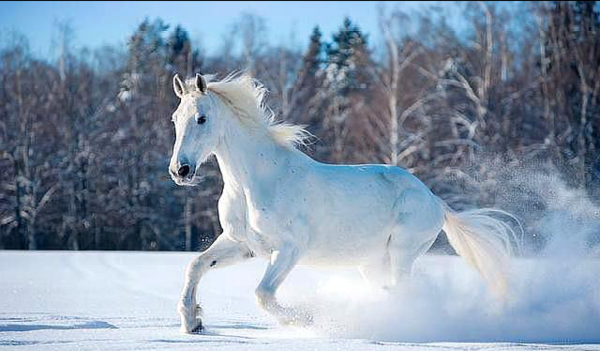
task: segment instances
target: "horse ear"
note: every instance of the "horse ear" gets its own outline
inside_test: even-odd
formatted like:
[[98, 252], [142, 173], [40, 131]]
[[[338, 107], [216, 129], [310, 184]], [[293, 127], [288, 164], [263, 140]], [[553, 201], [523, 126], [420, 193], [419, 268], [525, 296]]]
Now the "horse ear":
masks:
[[182, 98], [185, 93], [185, 87], [183, 83], [180, 79], [177, 73], [173, 78], [173, 88], [176, 95], [180, 98]]
[[203, 94], [206, 94], [207, 90], [207, 83], [205, 79], [202, 75], [197, 73], [196, 75], [195, 84], [196, 88]]

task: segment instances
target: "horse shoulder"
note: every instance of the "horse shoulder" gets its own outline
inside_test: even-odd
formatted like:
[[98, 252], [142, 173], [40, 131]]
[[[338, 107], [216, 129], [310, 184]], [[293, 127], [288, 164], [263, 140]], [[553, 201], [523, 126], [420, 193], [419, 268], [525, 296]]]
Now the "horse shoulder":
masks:
[[302, 208], [302, 193], [306, 190], [300, 185], [304, 182], [303, 177], [304, 170], [300, 167], [293, 167], [282, 170], [273, 182], [266, 184], [262, 187], [256, 187], [247, 197], [246, 210], [249, 232], [255, 237], [275, 248], [282, 245], [291, 245], [300, 249], [305, 246], [307, 227], [306, 209]]

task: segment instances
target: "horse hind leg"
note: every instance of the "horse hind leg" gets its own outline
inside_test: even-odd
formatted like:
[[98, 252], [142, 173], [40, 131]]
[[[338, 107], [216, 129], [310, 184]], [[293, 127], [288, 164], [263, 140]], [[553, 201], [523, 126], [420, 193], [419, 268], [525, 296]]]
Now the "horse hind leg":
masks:
[[393, 229], [388, 245], [391, 268], [391, 287], [395, 288], [410, 277], [415, 260], [428, 251], [441, 231], [444, 224], [444, 211], [437, 198], [428, 192], [417, 190], [409, 190], [404, 192], [397, 202], [397, 223]]
[[408, 232], [401, 230], [391, 237], [388, 247], [390, 262], [390, 287], [393, 291], [410, 278], [415, 260], [428, 251], [442, 229], [435, 228], [426, 230]]
[[370, 260], [365, 264], [359, 266], [359, 270], [366, 283], [372, 288], [379, 288], [386, 289], [391, 283], [390, 278], [391, 272], [390, 256], [386, 246], [385, 252], [380, 256]]

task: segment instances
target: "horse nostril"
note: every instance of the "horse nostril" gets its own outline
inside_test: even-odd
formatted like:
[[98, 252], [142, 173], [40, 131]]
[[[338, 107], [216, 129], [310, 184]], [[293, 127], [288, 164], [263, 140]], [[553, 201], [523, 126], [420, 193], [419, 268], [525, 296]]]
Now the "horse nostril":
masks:
[[177, 173], [180, 177], [184, 177], [188, 175], [190, 170], [190, 167], [187, 165], [183, 165], [178, 169]]

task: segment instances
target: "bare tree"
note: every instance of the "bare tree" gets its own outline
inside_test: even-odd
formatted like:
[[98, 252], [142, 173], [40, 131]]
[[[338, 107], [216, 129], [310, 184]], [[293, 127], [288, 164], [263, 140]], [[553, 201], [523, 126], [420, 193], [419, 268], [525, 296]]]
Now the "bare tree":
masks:
[[[305, 49], [288, 42], [276, 44], [268, 42], [266, 19], [249, 13], [235, 20], [219, 51], [208, 55], [181, 25], [172, 28], [159, 19], [142, 21], [124, 46], [105, 46], [93, 52], [73, 47], [74, 33], [67, 23], [59, 23], [54, 61], [33, 56], [22, 38], [15, 37], [0, 44], [0, 248], [194, 250], [207, 247], [220, 232], [217, 205], [223, 183], [215, 160], [203, 165], [204, 181], [198, 189], [177, 188], [169, 178], [167, 164], [175, 133], [169, 119], [178, 102], [169, 82], [174, 73], [191, 76], [196, 72], [225, 74], [234, 70], [248, 70], [269, 89], [268, 103], [280, 118], [303, 124], [316, 136], [315, 142], [307, 151], [320, 161], [352, 163], [382, 162], [401, 166], [415, 173], [456, 208], [497, 203], [503, 199], [496, 186], [507, 176], [502, 169], [530, 162], [552, 161], [558, 170], [574, 170], [568, 181], [596, 193], [600, 172], [600, 64], [599, 15], [596, 4], [584, 2], [545, 2], [538, 4], [479, 2], [459, 5], [466, 26], [464, 33], [455, 33], [445, 19], [443, 10], [432, 8], [404, 15], [401, 5], [379, 11], [381, 46], [371, 45], [370, 36], [349, 18], [329, 37], [315, 28]], [[466, 199], [455, 194], [467, 187], [476, 195]]]

